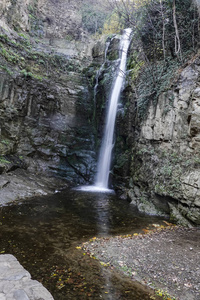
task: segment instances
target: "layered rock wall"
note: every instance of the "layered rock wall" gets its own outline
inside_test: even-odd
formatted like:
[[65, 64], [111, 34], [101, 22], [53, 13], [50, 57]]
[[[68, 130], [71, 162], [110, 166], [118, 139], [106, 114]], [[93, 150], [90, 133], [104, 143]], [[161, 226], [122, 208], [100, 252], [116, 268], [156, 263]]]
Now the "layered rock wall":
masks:
[[[38, 81], [40, 80], [29, 79], [19, 76], [14, 79], [2, 72], [0, 84], [0, 127], [1, 139], [0, 144], [1, 156], [7, 157], [7, 162], [1, 158], [1, 172], [14, 168], [13, 163], [16, 167], [20, 164], [28, 168], [33, 171], [44, 171], [47, 173], [52, 172], [58, 175], [62, 175], [68, 179], [74, 176], [75, 178], [80, 177], [81, 182], [83, 179], [88, 180], [91, 175], [95, 153], [93, 152], [92, 141], [93, 140], [91, 126], [89, 123], [92, 117], [92, 109], [91, 100], [84, 77], [80, 74], [72, 73], [65, 75], [57, 82], [49, 80]], [[16, 162], [15, 154], [18, 158]], [[87, 151], [87, 155], [83, 154]]]
[[178, 79], [168, 91], [160, 95], [157, 105], [150, 104], [146, 117], [143, 121], [139, 122], [135, 119], [132, 123], [132, 134], [129, 130], [130, 135], [134, 136], [133, 149], [131, 156], [131, 178], [129, 184], [129, 190], [128, 194], [131, 200], [138, 206], [141, 211], [146, 211], [147, 213], [158, 214], [170, 213], [172, 220], [186, 224], [188, 219], [193, 224], [200, 224], [200, 128], [200, 83], [199, 79], [200, 71], [200, 61], [197, 57], [195, 60], [182, 70]]
[[43, 172], [66, 178], [76, 184], [92, 180], [95, 166], [96, 157], [94, 144], [93, 93], [90, 89], [90, 82], [84, 69], [92, 63], [92, 49], [95, 43], [83, 30], [80, 9], [83, 1], [77, 1], [17, 0], [15, 1], [2, 1], [0, 5], [1, 12], [0, 25], [0, 55], [2, 59], [2, 66], [0, 63], [0, 173], [9, 172], [19, 167], [26, 168], [33, 172]]
[[29, 22], [28, 10], [28, 6], [31, 2], [33, 0], [16, 0], [18, 1], [2, 0], [0, 4], [0, 26], [1, 26], [7, 30], [11, 31], [14, 28], [18, 28], [24, 31], [28, 31], [30, 27]]
[[1, 18], [0, 25], [6, 27], [6, 29], [31, 32], [34, 30], [38, 35], [46, 37], [73, 38], [76, 36], [77, 39], [81, 38], [81, 34], [83, 31], [81, 26], [82, 22], [81, 18], [80, 9], [83, 1], [75, 1], [73, 0], [69, 1], [59, 0], [55, 1], [43, 0], [18, 0], [12, 1], [10, 0], [6, 1], [2, 0], [0, 4]]

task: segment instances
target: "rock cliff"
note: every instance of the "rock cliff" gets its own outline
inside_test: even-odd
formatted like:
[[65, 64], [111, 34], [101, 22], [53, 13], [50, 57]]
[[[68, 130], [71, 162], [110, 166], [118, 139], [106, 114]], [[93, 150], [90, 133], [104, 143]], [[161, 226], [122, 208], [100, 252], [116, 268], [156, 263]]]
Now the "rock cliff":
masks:
[[[107, 55], [108, 59], [105, 66], [108, 70], [103, 70], [99, 76], [99, 85], [94, 103], [93, 92], [96, 72], [104, 58], [104, 40], [96, 42], [83, 28], [80, 10], [83, 1], [15, 0], [17, 1], [1, 1], [0, 36], [0, 52], [1, 58], [0, 75], [0, 174], [11, 172], [20, 167], [34, 173], [42, 173], [63, 177], [76, 184], [93, 180], [96, 157], [96, 147], [102, 128], [105, 109], [114, 70], [117, 49], [119, 41], [117, 37], [111, 40]], [[160, 94], [157, 104], [150, 103], [146, 116], [142, 121], [137, 115], [137, 98], [131, 81], [127, 82], [121, 101], [124, 107], [120, 107], [117, 120], [116, 157], [113, 171], [115, 182], [123, 185], [129, 199], [142, 211], [153, 214], [170, 214], [172, 219], [185, 224], [200, 224], [200, 160], [199, 156], [200, 150], [200, 85], [199, 81], [200, 63], [198, 55], [180, 70], [176, 79], [165, 93]], [[7, 177], [0, 186], [7, 189]]]
[[145, 119], [141, 120], [137, 119], [136, 110], [137, 98], [132, 95], [129, 98], [131, 103], [127, 111], [128, 121], [126, 121], [126, 128], [129, 128], [129, 137], [126, 136], [129, 146], [133, 148], [129, 158], [131, 163], [128, 196], [131, 202], [138, 206], [139, 210], [152, 214], [170, 214], [173, 221], [190, 226], [190, 224], [200, 224], [200, 159], [199, 155], [200, 151], [200, 84], [199, 80], [200, 70], [200, 62], [198, 54], [186, 67], [179, 71], [177, 78], [168, 90], [160, 95], [157, 104], [150, 103]]
[[91, 111], [87, 108], [90, 106], [87, 85], [84, 86], [85, 79], [81, 75], [72, 72], [58, 81], [48, 80], [36, 81], [38, 80], [24, 78], [20, 76], [11, 79], [8, 74], [1, 73], [1, 99], [0, 104], [1, 118], [1, 141], [0, 143], [1, 155], [7, 158], [8, 164], [4, 163], [2, 158], [1, 165], [2, 172], [14, 166], [16, 153], [18, 156], [18, 162], [28, 166], [33, 171], [39, 171], [63, 173], [67, 172], [67, 166], [73, 165], [73, 159], [78, 161], [81, 158], [83, 165], [79, 173], [86, 176], [89, 171], [89, 162], [84, 166], [83, 152], [87, 150], [87, 144], [91, 151], [89, 131], [87, 117], [90, 118]]
[[9, 175], [16, 169], [21, 168], [36, 174], [44, 174], [64, 178], [69, 182], [76, 184], [92, 180], [94, 172], [96, 156], [95, 147], [95, 126], [93, 117], [94, 105], [91, 85], [92, 77], [95, 73], [98, 66], [92, 66], [90, 71], [91, 75], [88, 75], [87, 71], [93, 59], [94, 51], [92, 51], [95, 41], [83, 30], [80, 12], [81, 1], [16, 0], [18, 1], [1, 1], [0, 8], [1, 12], [0, 25], [0, 54], [1, 58], [0, 69], [0, 171], [2, 182], [9, 183], [1, 185], [2, 201], [5, 196], [3, 192], [11, 182], [2, 176], [9, 171]]

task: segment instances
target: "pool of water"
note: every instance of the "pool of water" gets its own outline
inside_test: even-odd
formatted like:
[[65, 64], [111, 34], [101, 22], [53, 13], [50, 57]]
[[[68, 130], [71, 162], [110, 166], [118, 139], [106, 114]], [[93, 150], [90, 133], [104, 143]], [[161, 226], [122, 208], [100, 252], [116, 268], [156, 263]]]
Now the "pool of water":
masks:
[[0, 249], [0, 253], [9, 253], [15, 255], [20, 262], [31, 274], [33, 279], [39, 280], [52, 294], [55, 300], [82, 299], [150, 299], [149, 292], [146, 288], [126, 278], [120, 276], [112, 270], [101, 266], [98, 262], [91, 258], [86, 253], [76, 248], [83, 242], [94, 237], [109, 236], [141, 232], [143, 228], [152, 227], [154, 223], [163, 224], [162, 218], [150, 217], [140, 214], [132, 205], [125, 201], [117, 198], [115, 194], [84, 192], [72, 190], [66, 190], [54, 195], [36, 198], [22, 203], [0, 208], [0, 236], [1, 240]]

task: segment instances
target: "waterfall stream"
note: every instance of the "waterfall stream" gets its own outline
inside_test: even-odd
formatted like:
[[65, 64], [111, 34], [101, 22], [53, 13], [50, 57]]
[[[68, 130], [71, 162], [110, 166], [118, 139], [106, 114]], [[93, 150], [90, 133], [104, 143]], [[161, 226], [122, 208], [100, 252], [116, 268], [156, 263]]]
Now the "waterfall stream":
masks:
[[[97, 167], [97, 174], [95, 184], [91, 186], [83, 186], [77, 189], [88, 191], [107, 192], [113, 192], [108, 187], [108, 183], [111, 163], [111, 159], [113, 146], [113, 142], [115, 123], [117, 112], [118, 102], [123, 85], [125, 77], [126, 71], [126, 65], [128, 49], [130, 44], [131, 38], [131, 32], [132, 32], [131, 28], [125, 29], [120, 41], [119, 58], [120, 62], [114, 82], [112, 85], [112, 89], [110, 95], [107, 114], [106, 119], [106, 124], [102, 141]], [[98, 78], [95, 87], [95, 97], [98, 84]], [[105, 54], [106, 55], [108, 48], [109, 44], [107, 44]], [[102, 65], [97, 75], [98, 76], [102, 70]], [[104, 66], [106, 60], [106, 56], [103, 65]]]
[[120, 63], [119, 67], [113, 88], [111, 94], [109, 101], [109, 105], [106, 120], [106, 124], [100, 153], [97, 170], [97, 177], [96, 181], [95, 186], [104, 189], [108, 189], [109, 172], [110, 172], [111, 159], [113, 144], [113, 139], [115, 123], [117, 111], [118, 102], [124, 81], [125, 74], [126, 68], [127, 54], [130, 43], [130, 38], [132, 30], [129, 28], [125, 29], [120, 43]]

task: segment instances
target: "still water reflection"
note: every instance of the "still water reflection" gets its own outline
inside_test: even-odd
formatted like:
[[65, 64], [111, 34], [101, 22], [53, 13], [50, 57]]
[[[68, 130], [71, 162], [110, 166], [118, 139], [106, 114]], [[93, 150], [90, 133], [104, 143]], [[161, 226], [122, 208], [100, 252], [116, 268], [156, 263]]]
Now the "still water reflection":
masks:
[[114, 300], [121, 299], [150, 299], [149, 292], [144, 288], [137, 284], [133, 285], [131, 281], [126, 278], [122, 278], [110, 270], [104, 268], [97, 262], [81, 251], [76, 249], [81, 243], [95, 236], [107, 236], [139, 232], [148, 226], [151, 227], [153, 223], [162, 223], [161, 219], [153, 217], [149, 217], [139, 214], [135, 208], [129, 203], [119, 199], [113, 194], [106, 194], [90, 193], [71, 190], [67, 190], [54, 195], [36, 198], [19, 205], [14, 205], [1, 208], [0, 215], [0, 236], [1, 240], [0, 249], [1, 253], [10, 253], [15, 255], [23, 266], [31, 273], [33, 278], [42, 282], [52, 294], [56, 300], [81, 299], [110, 299]]

